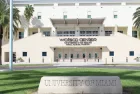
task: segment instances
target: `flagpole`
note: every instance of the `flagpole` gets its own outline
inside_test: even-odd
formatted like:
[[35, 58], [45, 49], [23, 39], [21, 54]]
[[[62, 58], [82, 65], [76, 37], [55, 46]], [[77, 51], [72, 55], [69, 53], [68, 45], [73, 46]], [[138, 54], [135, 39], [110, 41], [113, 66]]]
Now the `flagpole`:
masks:
[[9, 41], [10, 45], [9, 54], [9, 70], [12, 71], [13, 71], [13, 0], [10, 0], [10, 27], [9, 32], [10, 36]]

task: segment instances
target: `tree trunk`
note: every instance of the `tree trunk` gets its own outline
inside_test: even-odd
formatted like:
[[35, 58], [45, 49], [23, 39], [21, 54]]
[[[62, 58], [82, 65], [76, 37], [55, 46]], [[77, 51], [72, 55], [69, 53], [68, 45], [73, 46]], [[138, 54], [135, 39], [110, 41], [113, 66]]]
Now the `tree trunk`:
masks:
[[3, 29], [1, 23], [0, 26], [0, 65], [2, 65], [2, 43], [3, 33]]

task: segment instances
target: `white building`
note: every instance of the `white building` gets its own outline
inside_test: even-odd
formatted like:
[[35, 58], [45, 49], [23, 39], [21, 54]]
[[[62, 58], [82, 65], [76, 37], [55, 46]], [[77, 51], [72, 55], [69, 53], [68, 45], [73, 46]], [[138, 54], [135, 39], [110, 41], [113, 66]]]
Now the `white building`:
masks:
[[[13, 49], [16, 59], [21, 57], [25, 62], [31, 62], [29, 63], [40, 62], [48, 63], [53, 62], [97, 62], [112, 63], [117, 62], [115, 63], [122, 62], [138, 62], [135, 58], [139, 57], [140, 53], [140, 44], [139, 35], [137, 31], [134, 27], [132, 17], [133, 19], [133, 14], [140, 5], [140, 0], [122, 0], [106, 0], [58, 0], [60, 1], [54, 0], [14, 0], [14, 4], [20, 11], [22, 25], [19, 28], [18, 36], [14, 38], [14, 45]], [[29, 29], [26, 21], [24, 17], [24, 9], [27, 4], [32, 4], [35, 11], [31, 19]], [[9, 45], [5, 42], [2, 47], [2, 62], [9, 62]]]

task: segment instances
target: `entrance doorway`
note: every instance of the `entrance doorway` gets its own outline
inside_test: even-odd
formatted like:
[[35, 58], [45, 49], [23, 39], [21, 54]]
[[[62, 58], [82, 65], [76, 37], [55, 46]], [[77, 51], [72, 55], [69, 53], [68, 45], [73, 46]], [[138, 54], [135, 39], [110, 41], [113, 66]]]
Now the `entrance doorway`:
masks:
[[98, 62], [99, 58], [101, 61], [102, 57], [102, 50], [99, 48], [56, 48], [54, 52], [54, 61], [56, 62], [58, 57], [58, 60], [59, 58], [58, 62]]
[[[4, 55], [4, 62], [9, 62], [9, 52], [5, 52]], [[13, 62], [16, 62], [16, 52], [13, 52]]]

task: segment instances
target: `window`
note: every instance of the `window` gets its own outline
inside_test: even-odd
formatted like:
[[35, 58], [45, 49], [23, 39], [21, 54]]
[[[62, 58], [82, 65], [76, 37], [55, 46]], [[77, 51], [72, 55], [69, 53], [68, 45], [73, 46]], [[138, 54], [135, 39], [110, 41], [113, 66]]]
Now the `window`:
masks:
[[114, 10], [113, 15], [115, 19], [118, 18], [118, 14], [116, 10], [115, 12]]
[[70, 31], [70, 36], [75, 36], [75, 31]]
[[91, 11], [87, 11], [87, 18], [91, 18]]
[[42, 56], [47, 56], [47, 52], [42, 52]]
[[119, 16], [115, 15], [114, 14], [114, 18], [117, 18]]
[[138, 38], [137, 37], [137, 31], [132, 31], [132, 37]]
[[41, 16], [38, 16], [38, 19], [41, 19]]
[[63, 32], [61, 31], [57, 31], [57, 36], [62, 36]]
[[19, 39], [24, 38], [24, 32], [19, 32]]
[[75, 36], [75, 31], [57, 31], [57, 36]]
[[77, 54], [77, 58], [79, 58], [79, 54]]
[[40, 19], [41, 19], [41, 12], [38, 12], [37, 14], [37, 18]]
[[63, 13], [63, 18], [66, 19], [67, 17], [67, 12], [65, 10]]
[[45, 31], [44, 30], [43, 35], [48, 36], [50, 36], [50, 31]]
[[25, 56], [27, 56], [27, 52], [23, 52], [23, 56], [27, 57]]
[[119, 33], [123, 33], [123, 31], [118, 31]]
[[98, 31], [80, 31], [80, 36], [98, 36]]
[[65, 54], [65, 58], [67, 58], [67, 54]]
[[110, 51], [109, 55], [112, 56], [114, 56], [114, 51]]
[[110, 36], [112, 33], [112, 31], [105, 31], [105, 36]]
[[63, 18], [66, 19], [67, 17], [67, 15], [63, 15]]
[[91, 54], [89, 54], [89, 58], [91, 58]]
[[87, 18], [91, 18], [91, 15], [87, 15]]
[[59, 56], [59, 60], [61, 58], [61, 54], [59, 54], [58, 58]]
[[31, 34], [36, 34], [38, 32], [34, 32]]
[[83, 54], [83, 58], [85, 58], [85, 54]]
[[134, 56], [134, 51], [130, 51], [129, 54], [130, 56]]
[[73, 54], [71, 54], [71, 58], [73, 58]]
[[95, 54], [95, 58], [99, 57], [98, 56], [96, 52]]

